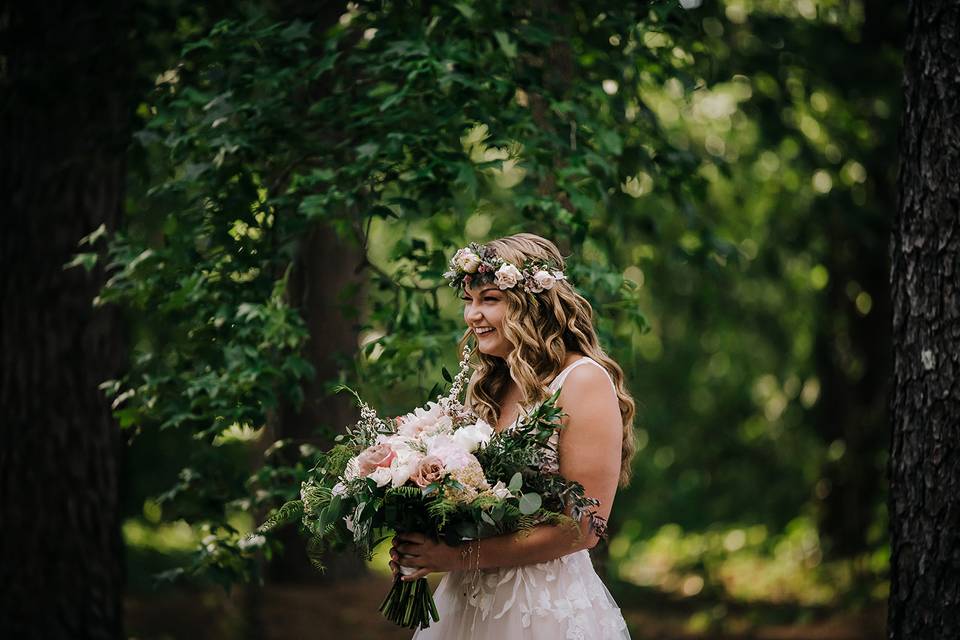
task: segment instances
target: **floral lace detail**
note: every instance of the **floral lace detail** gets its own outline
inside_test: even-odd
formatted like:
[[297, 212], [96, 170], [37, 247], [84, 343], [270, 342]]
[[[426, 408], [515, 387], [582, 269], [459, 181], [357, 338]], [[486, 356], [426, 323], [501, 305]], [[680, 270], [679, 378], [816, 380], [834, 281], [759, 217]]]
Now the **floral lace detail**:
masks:
[[622, 615], [594, 570], [587, 550], [582, 550], [554, 560], [536, 564], [471, 572], [451, 572], [448, 577], [454, 581], [453, 588], [465, 596], [468, 605], [478, 610], [480, 623], [499, 620], [515, 610], [519, 613], [521, 626], [529, 630], [535, 621], [541, 628], [543, 620], [550, 620], [566, 631], [565, 638], [569, 640], [585, 640], [618, 639], [627, 637], [627, 627]]

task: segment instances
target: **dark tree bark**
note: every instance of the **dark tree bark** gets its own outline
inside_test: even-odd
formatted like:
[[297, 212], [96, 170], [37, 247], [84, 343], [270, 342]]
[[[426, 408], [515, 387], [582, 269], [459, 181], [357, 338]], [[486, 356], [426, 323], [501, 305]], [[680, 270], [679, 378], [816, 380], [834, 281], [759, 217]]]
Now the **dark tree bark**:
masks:
[[117, 312], [91, 304], [101, 285], [102, 269], [62, 268], [77, 250], [78, 239], [104, 224], [109, 232], [116, 226], [123, 205], [130, 85], [124, 44], [129, 28], [127, 6], [66, 2], [14, 3], [0, 7], [0, 212], [0, 262], [3, 311], [0, 317], [0, 399], [5, 433], [0, 462], [0, 638], [122, 638], [122, 544], [119, 525], [118, 480], [121, 451], [119, 432], [99, 383], [118, 374], [126, 355]]
[[909, 4], [908, 33], [905, 54], [905, 108], [902, 126], [898, 208], [891, 243], [892, 322], [894, 343], [894, 376], [891, 403], [892, 427], [890, 478], [891, 555], [891, 591], [889, 603], [889, 638], [906, 640], [953, 639], [960, 637], [960, 179], [960, 5], [949, 0], [913, 1]]
[[[330, 226], [317, 226], [302, 239], [289, 284], [290, 305], [299, 310], [309, 329], [309, 337], [302, 356], [313, 364], [317, 374], [314, 379], [303, 383], [304, 402], [299, 411], [285, 402], [280, 406], [274, 436], [291, 440], [295, 443], [310, 442], [327, 449], [334, 444], [319, 438], [318, 429], [323, 426], [338, 430], [358, 419], [358, 411], [347, 394], [329, 395], [328, 385], [339, 378], [339, 370], [349, 365], [357, 350], [359, 297], [364, 290], [365, 272], [359, 275], [357, 270], [364, 260], [363, 254], [353, 241], [342, 239]], [[330, 582], [365, 572], [365, 566], [354, 554], [327, 555], [324, 559], [327, 569], [323, 574], [318, 573], [309, 562], [302, 537], [291, 527], [282, 531], [280, 539], [284, 545], [284, 555], [271, 561], [269, 575], [274, 581], [291, 582]]]

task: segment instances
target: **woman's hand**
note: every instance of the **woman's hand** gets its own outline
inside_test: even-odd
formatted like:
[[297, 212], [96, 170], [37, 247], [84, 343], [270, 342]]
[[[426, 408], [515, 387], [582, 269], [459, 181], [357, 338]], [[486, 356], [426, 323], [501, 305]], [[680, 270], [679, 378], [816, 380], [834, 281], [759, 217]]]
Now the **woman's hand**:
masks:
[[413, 581], [425, 576], [432, 572], [443, 572], [462, 568], [461, 550], [442, 542], [438, 542], [420, 533], [404, 533], [396, 535], [393, 539], [393, 545], [390, 551], [391, 560], [390, 567], [395, 578], [401, 567], [410, 567], [418, 570], [408, 576], [401, 576], [403, 581]]

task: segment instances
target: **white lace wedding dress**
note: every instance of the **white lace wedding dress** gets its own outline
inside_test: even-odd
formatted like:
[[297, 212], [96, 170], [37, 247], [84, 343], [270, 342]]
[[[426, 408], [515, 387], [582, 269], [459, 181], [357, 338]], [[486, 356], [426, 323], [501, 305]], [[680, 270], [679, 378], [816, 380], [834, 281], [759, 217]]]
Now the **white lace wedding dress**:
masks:
[[[582, 550], [547, 562], [519, 566], [471, 571], [451, 571], [443, 577], [434, 595], [440, 618], [425, 629], [418, 629], [413, 636], [414, 640], [584, 640], [630, 639], [627, 626], [616, 602], [593, 568], [588, 551]], [[582, 357], [560, 372], [549, 386], [551, 393], [557, 390], [572, 369], [586, 363], [591, 363], [606, 372], [602, 365], [588, 357]], [[558, 470], [558, 460], [551, 461], [554, 471]]]

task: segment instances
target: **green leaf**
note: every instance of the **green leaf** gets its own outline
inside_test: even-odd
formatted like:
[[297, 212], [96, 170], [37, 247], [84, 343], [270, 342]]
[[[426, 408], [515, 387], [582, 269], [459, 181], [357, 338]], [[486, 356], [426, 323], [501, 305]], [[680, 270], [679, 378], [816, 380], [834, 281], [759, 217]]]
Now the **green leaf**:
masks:
[[75, 254], [72, 260], [63, 265], [62, 269], [65, 270], [78, 266], [83, 266], [86, 272], [90, 272], [97, 262], [98, 256], [96, 253], [90, 253], [86, 252]]
[[453, 5], [466, 19], [471, 20], [476, 16], [476, 11], [466, 3], [458, 2], [453, 4]]
[[598, 137], [601, 148], [616, 156], [621, 155], [623, 150], [623, 141], [620, 135], [613, 129], [601, 129], [598, 133]]
[[537, 511], [542, 506], [542, 499], [540, 495], [536, 493], [527, 493], [522, 495], [519, 502], [519, 508], [522, 514], [526, 515], [530, 515]]
[[507, 57], [512, 59], [517, 57], [517, 47], [516, 43], [512, 42], [509, 37], [505, 32], [498, 30], [494, 32], [494, 36], [503, 52]]
[[523, 481], [521, 472], [516, 472], [512, 477], [508, 485], [508, 489], [511, 493], [515, 493], [521, 489]]

